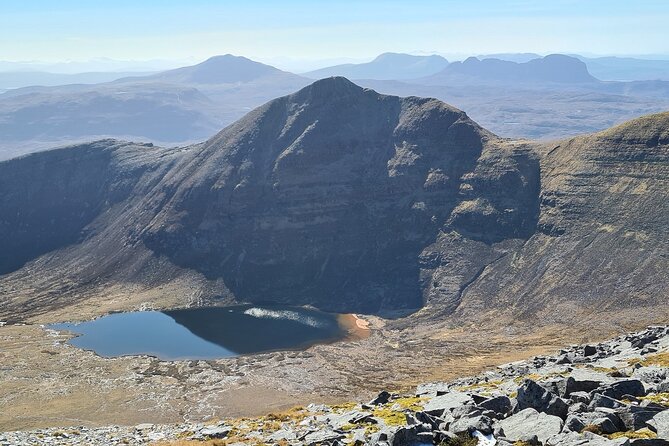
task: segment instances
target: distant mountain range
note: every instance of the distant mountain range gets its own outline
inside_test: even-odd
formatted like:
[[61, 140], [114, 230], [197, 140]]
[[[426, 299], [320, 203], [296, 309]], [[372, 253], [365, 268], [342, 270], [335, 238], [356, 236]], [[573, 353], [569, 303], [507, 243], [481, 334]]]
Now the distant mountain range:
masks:
[[15, 320], [78, 304], [96, 305], [111, 291], [119, 305], [140, 294], [147, 305], [186, 305], [193, 295], [201, 302], [274, 302], [316, 306], [330, 311], [371, 313], [428, 307], [422, 318], [454, 316], [460, 325], [488, 315], [565, 323], [585, 318], [624, 321], [627, 316], [639, 319], [665, 308], [668, 289], [669, 177], [669, 113], [648, 116], [602, 132], [546, 144], [502, 139], [473, 122], [464, 112], [435, 99], [383, 95], [342, 78], [327, 78], [259, 107], [203, 143], [173, 149], [107, 140], [29, 155], [0, 164], [0, 320]]
[[522, 85], [528, 83], [538, 84], [553, 83], [581, 83], [585, 84], [597, 82], [597, 79], [590, 75], [585, 64], [577, 59], [569, 56], [555, 54], [521, 63], [496, 59], [485, 59], [481, 60], [471, 57], [462, 62], [453, 62], [439, 72], [420, 81], [420, 83], [449, 85], [466, 83], [467, 84], [485, 83], [489, 82]]
[[328, 67], [302, 74], [310, 78], [317, 79], [334, 76], [342, 76], [352, 79], [402, 80], [423, 77], [439, 72], [448, 65], [448, 61], [439, 55], [425, 56], [418, 56], [394, 53], [383, 53], [370, 62], [358, 64], [345, 64]]
[[[25, 153], [59, 145], [99, 138], [113, 137], [166, 145], [186, 144], [205, 139], [259, 105], [308, 85], [311, 80], [243, 57], [224, 54], [195, 65], [143, 76], [132, 76], [101, 83], [24, 87], [0, 94], [0, 159], [7, 159]], [[387, 53], [366, 64], [345, 65], [338, 68], [364, 78], [360, 83], [386, 93], [407, 96], [435, 97], [456, 105], [497, 133], [505, 136], [543, 138], [557, 138], [601, 129], [642, 114], [669, 109], [669, 81], [601, 82], [589, 74], [583, 62], [568, 56], [554, 55], [519, 63], [494, 59], [470, 59], [450, 64], [440, 56], [415, 56]], [[378, 80], [393, 77], [403, 80]], [[405, 76], [423, 76], [409, 80]]]

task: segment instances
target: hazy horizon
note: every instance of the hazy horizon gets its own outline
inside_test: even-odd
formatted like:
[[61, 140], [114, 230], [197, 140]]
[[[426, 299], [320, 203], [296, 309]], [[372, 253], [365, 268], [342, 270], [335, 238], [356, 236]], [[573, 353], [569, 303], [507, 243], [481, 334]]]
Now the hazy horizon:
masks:
[[56, 64], [69, 61], [98, 62], [104, 59], [137, 63], [143, 66], [155, 61], [157, 70], [197, 62], [215, 55], [231, 53], [296, 71], [332, 64], [369, 61], [381, 53], [438, 54], [456, 61], [475, 55], [500, 53], [577, 54], [588, 56], [627, 56], [669, 59], [669, 42], [665, 25], [669, 17], [669, 3], [655, 0], [632, 4], [624, 1], [590, 1], [560, 0], [544, 4], [522, 0], [485, 0], [470, 4], [447, 1], [426, 0], [414, 2], [368, 0], [361, 2], [345, 0], [336, 4], [318, 4], [304, 0], [290, 0], [278, 4], [264, 0], [232, 5], [210, 0], [194, 0], [187, 5], [174, 1], [144, 1], [141, 5], [127, 0], [106, 4], [92, 4], [78, 0], [65, 0], [55, 5], [44, 0], [34, 0], [4, 6], [0, 31], [0, 61], [12, 63]]

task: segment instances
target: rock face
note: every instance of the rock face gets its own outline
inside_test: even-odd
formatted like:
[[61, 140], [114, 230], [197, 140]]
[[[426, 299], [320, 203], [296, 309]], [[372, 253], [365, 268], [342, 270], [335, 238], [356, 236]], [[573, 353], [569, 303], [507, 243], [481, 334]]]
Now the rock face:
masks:
[[432, 307], [432, 316], [453, 314], [474, 319], [483, 310], [570, 317], [603, 304], [615, 309], [658, 304], [667, 294], [667, 246], [669, 114], [652, 116], [605, 132], [548, 145], [503, 140], [481, 128], [464, 113], [436, 100], [381, 95], [340, 78], [329, 78], [261, 106], [205, 143], [178, 149], [164, 149], [106, 141], [44, 153], [0, 163], [0, 279], [2, 289], [0, 313], [19, 315], [85, 299], [93, 286], [128, 284], [148, 290], [175, 283], [204, 298], [308, 304], [327, 310], [366, 312]]

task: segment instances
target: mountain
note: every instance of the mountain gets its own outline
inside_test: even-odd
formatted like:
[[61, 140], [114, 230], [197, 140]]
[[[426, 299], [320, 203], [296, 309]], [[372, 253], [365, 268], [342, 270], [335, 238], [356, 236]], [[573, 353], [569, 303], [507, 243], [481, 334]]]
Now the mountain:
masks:
[[144, 77], [136, 80], [154, 81], [184, 84], [225, 84], [246, 83], [272, 76], [280, 76], [297, 77], [297, 76], [280, 70], [274, 67], [250, 60], [244, 57], [228, 54], [212, 57], [201, 63], [195, 65], [175, 69]]
[[359, 64], [345, 64], [328, 67], [306, 73], [303, 75], [313, 79], [318, 79], [333, 76], [343, 76], [352, 79], [377, 79], [381, 80], [406, 79], [425, 77], [441, 71], [448, 65], [448, 61], [439, 55], [419, 56], [397, 53], [385, 53], [378, 56], [371, 62]]
[[17, 319], [67, 306], [92, 305], [126, 307], [136, 301], [159, 306], [241, 301], [304, 304], [339, 312], [389, 312], [427, 307], [422, 317], [441, 318], [449, 315], [473, 321], [489, 313], [544, 320], [570, 320], [599, 312], [609, 319], [635, 317], [637, 322], [659, 315], [668, 291], [669, 252], [667, 244], [669, 201], [669, 113], [645, 117], [606, 131], [549, 144], [501, 139], [476, 124], [465, 113], [435, 99], [381, 95], [342, 78], [328, 78], [259, 107], [202, 144], [171, 149], [106, 140], [27, 156], [0, 163], [0, 317]]
[[37, 85], [44, 86], [55, 86], [69, 84], [91, 84], [107, 82], [130, 76], [145, 76], [153, 73], [111, 72], [88, 72], [72, 74], [67, 74], [32, 71], [19, 71], [17, 72], [0, 72], [0, 91]]
[[450, 64], [440, 72], [425, 79], [423, 83], [430, 84], [473, 83], [480, 82], [509, 84], [530, 83], [587, 84], [597, 82], [595, 78], [589, 74], [586, 65], [578, 59], [568, 56], [557, 54], [552, 54], [539, 59], [534, 59], [521, 63], [498, 59], [485, 59], [481, 60], [471, 57], [462, 62], [455, 62]]
[[156, 142], [170, 145], [189, 143], [208, 138], [252, 109], [275, 97], [287, 94], [308, 84], [309, 80], [245, 58], [226, 55], [212, 58], [198, 65], [171, 70], [148, 76], [127, 77], [110, 82], [91, 85], [76, 84], [52, 87], [27, 87], [8, 91], [0, 95], [0, 159], [7, 159], [35, 148], [109, 137]]
[[528, 62], [532, 60], [542, 58], [542, 56], [538, 54], [534, 53], [493, 53], [495, 54], [480, 55], [476, 56], [479, 60], [488, 59], [496, 59], [514, 62], [517, 63], [523, 63]]
[[633, 81], [660, 80], [669, 81], [669, 60], [661, 60], [643, 59], [627, 57], [604, 57], [590, 58], [574, 55], [586, 64], [589, 72], [598, 79], [616, 81]]

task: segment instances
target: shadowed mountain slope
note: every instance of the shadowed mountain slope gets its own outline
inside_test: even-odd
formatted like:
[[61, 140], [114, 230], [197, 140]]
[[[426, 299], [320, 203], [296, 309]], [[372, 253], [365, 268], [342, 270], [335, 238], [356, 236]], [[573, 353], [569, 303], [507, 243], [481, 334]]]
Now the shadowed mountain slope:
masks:
[[[528, 142], [503, 140], [478, 126], [462, 112], [434, 99], [384, 96], [342, 78], [328, 78], [261, 106], [205, 143], [182, 149], [166, 149], [103, 141], [0, 163], [0, 226], [2, 313], [16, 316], [89, 301], [112, 286], [120, 296], [150, 292], [156, 306], [166, 302], [201, 303], [217, 298], [232, 301], [310, 304], [331, 311], [385, 312], [429, 306], [431, 317], [455, 313], [473, 318], [486, 311], [558, 317], [593, 308], [656, 305], [667, 296], [666, 214], [668, 166], [667, 114], [650, 116], [609, 131], [544, 146]], [[44, 197], [42, 191], [54, 183], [59, 185]], [[42, 176], [38, 167], [50, 165], [50, 171]]]

